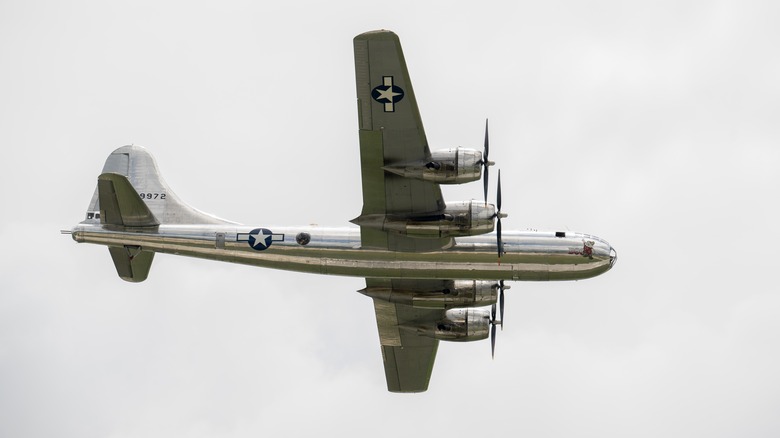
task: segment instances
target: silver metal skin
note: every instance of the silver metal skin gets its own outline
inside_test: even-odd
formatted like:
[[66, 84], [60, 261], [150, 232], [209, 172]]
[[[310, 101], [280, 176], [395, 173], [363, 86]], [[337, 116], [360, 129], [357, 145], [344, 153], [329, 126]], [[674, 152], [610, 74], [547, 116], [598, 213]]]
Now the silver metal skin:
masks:
[[467, 236], [483, 234], [493, 231], [496, 209], [494, 205], [472, 200], [473, 201], [448, 202], [443, 212], [431, 214], [410, 214], [402, 215], [372, 214], [365, 214], [355, 218], [351, 222], [362, 227], [391, 232], [411, 237], [426, 238], [443, 238], [459, 236]]
[[401, 304], [419, 308], [428, 308], [443, 309], [457, 307], [471, 307], [488, 306], [496, 303], [498, 299], [498, 285], [495, 281], [473, 280], [452, 280], [444, 282], [439, 288], [428, 289], [419, 287], [406, 289], [387, 287], [368, 287], [357, 291], [372, 298], [384, 300], [388, 302]]
[[385, 165], [381, 168], [399, 176], [435, 182], [441, 184], [460, 184], [480, 180], [482, 172], [482, 152], [476, 150], [457, 147], [459, 148], [433, 151], [429, 159], [406, 163]]
[[[616, 260], [616, 253], [606, 241], [591, 235], [566, 232], [564, 237], [557, 237], [555, 232], [525, 231], [504, 231], [503, 236], [505, 253], [499, 262], [496, 256], [495, 234], [457, 238], [453, 246], [444, 250], [425, 253], [410, 253], [361, 248], [360, 228], [288, 227], [264, 227], [278, 236], [267, 249], [258, 252], [246, 241], [239, 241], [238, 237], [261, 227], [226, 225], [161, 225], [154, 231], [117, 231], [92, 219], [78, 225], [70, 231], [75, 242], [130, 248], [142, 248], [146, 251], [179, 255], [278, 269], [319, 274], [383, 278], [392, 278], [543, 281], [562, 280], [577, 280], [593, 277], [609, 270]], [[298, 244], [295, 238], [301, 232], [312, 236], [307, 245]], [[224, 241], [218, 243], [218, 236], [224, 236]]]
[[425, 336], [439, 340], [461, 342], [477, 341], [485, 339], [489, 336], [490, 326], [490, 312], [484, 309], [467, 309], [458, 308], [447, 310], [444, 315], [444, 318], [438, 321], [427, 322], [417, 325], [401, 325], [402, 329], [413, 330], [419, 335]]

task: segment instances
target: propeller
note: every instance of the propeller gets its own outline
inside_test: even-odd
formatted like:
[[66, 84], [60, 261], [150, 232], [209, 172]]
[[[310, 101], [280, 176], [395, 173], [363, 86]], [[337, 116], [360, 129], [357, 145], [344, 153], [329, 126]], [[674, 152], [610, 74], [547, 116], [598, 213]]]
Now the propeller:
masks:
[[[483, 192], [486, 205], [487, 203], [487, 198], [489, 182], [489, 168], [496, 163], [489, 161], [489, 124], [488, 119], [486, 119], [485, 128], [484, 151], [480, 163], [483, 167]], [[497, 218], [497, 222], [496, 226], [497, 232], [497, 249], [499, 261], [500, 265], [500, 259], [503, 253], [502, 228], [501, 219], [508, 216], [505, 214], [501, 213], [501, 189], [500, 168], [498, 172], [497, 201], [496, 205], [497, 209], [492, 218]]]
[[[496, 326], [500, 325], [503, 331], [504, 303], [504, 290], [511, 287], [504, 285], [504, 280], [500, 280], [495, 286], [499, 289], [499, 296], [498, 307], [500, 319], [496, 318], [497, 307], [495, 303], [491, 306], [491, 316], [489, 322], [491, 326], [490, 336], [491, 342], [491, 354], [493, 358], [495, 354], [496, 332]], [[496, 211], [492, 217], [498, 220], [496, 224], [498, 261], [500, 265], [500, 259], [504, 251], [502, 236], [502, 226], [501, 219], [508, 216], [501, 212], [502, 201], [500, 168], [498, 172]], [[486, 205], [489, 182], [489, 168], [496, 163], [489, 161], [489, 128], [488, 119], [486, 119], [485, 126], [484, 153], [483, 153], [481, 163], [483, 167], [483, 192]]]
[[496, 163], [489, 161], [488, 157], [489, 155], [489, 147], [488, 124], [488, 119], [486, 119], [485, 129], [484, 150], [482, 158], [481, 163], [484, 169], [483, 183], [484, 199], [487, 205], [487, 198], [489, 179], [489, 167]]
[[498, 316], [501, 318], [499, 319], [496, 318], [497, 314], [497, 308], [496, 303], [492, 304], [491, 309], [491, 317], [489, 322], [491, 326], [490, 336], [491, 340], [491, 355], [493, 359], [495, 355], [496, 331], [496, 326], [500, 325], [503, 331], [504, 313], [504, 289], [511, 289], [511, 286], [504, 284], [504, 280], [501, 280], [493, 286], [499, 289], [498, 311], [499, 310]]
[[507, 217], [507, 214], [501, 212], [502, 201], [501, 190], [501, 185], [500, 170], [499, 168], [498, 175], [497, 194], [496, 211], [493, 216], [493, 217], [497, 219], [496, 227], [497, 237], [497, 251], [500, 265], [500, 259], [504, 251], [502, 236], [502, 226], [501, 219]]
[[491, 346], [491, 358], [494, 358], [495, 354], [496, 332], [496, 326], [503, 323], [500, 321], [496, 320], [496, 304], [494, 303], [491, 308], [491, 318], [489, 322], [491, 326], [490, 336]]
[[511, 285], [505, 285], [504, 280], [500, 280], [497, 286], [498, 286], [500, 292], [499, 297], [499, 313], [501, 320], [501, 327], [503, 331], [504, 311], [504, 291], [507, 289], [511, 289]]

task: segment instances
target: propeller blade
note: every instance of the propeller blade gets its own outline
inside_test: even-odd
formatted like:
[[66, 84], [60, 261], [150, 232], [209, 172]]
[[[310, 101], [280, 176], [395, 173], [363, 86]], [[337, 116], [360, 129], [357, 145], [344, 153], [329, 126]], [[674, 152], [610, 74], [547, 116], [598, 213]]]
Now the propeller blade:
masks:
[[504, 251], [503, 250], [503, 243], [501, 235], [502, 233], [502, 228], [500, 215], [497, 220], [496, 231], [497, 229], [497, 249], [499, 260], [502, 255]]
[[491, 335], [490, 333], [491, 339], [491, 357], [494, 358], [495, 354], [495, 347], [496, 333], [496, 329], [495, 324], [492, 324], [491, 327]]
[[499, 214], [501, 211], [502, 200], [501, 191], [501, 187], [500, 168], [498, 171], [497, 197], [497, 202], [496, 206]]
[[504, 282], [502, 279], [500, 282], [499, 307], [500, 311], [499, 316], [500, 314], [501, 328], [503, 331], [504, 314]]
[[495, 321], [496, 315], [496, 304], [494, 303], [491, 308], [491, 321]]
[[489, 175], [489, 166], [484, 166], [483, 183], [483, 187], [485, 204], [487, 204], [488, 185]]
[[484, 170], [483, 180], [484, 192], [484, 196], [485, 204], [487, 204], [488, 183], [489, 179], [489, 169], [490, 163], [488, 159], [489, 151], [488, 123], [488, 121], [486, 118], [484, 149], [482, 158], [482, 162]]
[[488, 162], [489, 147], [488, 126], [488, 119], [486, 119], [485, 132], [484, 149], [483, 160], [486, 165]]
[[500, 265], [500, 259], [503, 253], [502, 228], [501, 220], [502, 216], [501, 210], [502, 200], [501, 193], [501, 189], [500, 168], [498, 174], [496, 211], [495, 215], [497, 219], [496, 229], [497, 233], [497, 249]]

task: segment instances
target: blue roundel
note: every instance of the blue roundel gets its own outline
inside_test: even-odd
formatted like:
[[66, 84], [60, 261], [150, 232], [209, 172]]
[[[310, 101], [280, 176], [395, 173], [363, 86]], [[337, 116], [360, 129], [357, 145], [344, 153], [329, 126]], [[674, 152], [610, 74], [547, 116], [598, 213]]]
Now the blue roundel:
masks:
[[404, 96], [404, 91], [399, 87], [395, 85], [388, 84], [378, 86], [373, 89], [371, 94], [373, 99], [380, 103], [387, 104], [393, 104], [399, 102]]
[[258, 228], [253, 230], [249, 234], [248, 241], [249, 246], [256, 250], [261, 251], [266, 249], [271, 246], [272, 242], [272, 231], [264, 228]]

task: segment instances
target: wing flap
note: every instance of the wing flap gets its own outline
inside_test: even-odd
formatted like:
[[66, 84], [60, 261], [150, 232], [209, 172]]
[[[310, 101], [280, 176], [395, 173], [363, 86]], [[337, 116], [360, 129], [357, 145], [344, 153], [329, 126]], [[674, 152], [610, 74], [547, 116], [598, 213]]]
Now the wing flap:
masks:
[[360, 130], [359, 135], [361, 154], [361, 172], [363, 192], [363, 214], [387, 214], [386, 202], [385, 171], [381, 169], [384, 165], [384, 158], [382, 138], [382, 133], [379, 131]]
[[400, 331], [398, 324], [398, 320], [396, 310], [396, 305], [381, 299], [374, 299], [374, 304], [377, 323], [379, 333], [380, 343], [384, 348], [386, 346], [391, 347], [402, 346]]

